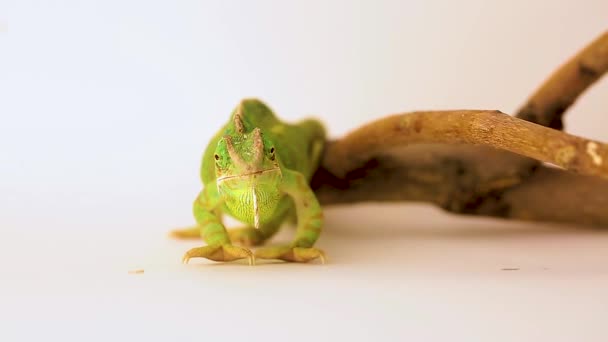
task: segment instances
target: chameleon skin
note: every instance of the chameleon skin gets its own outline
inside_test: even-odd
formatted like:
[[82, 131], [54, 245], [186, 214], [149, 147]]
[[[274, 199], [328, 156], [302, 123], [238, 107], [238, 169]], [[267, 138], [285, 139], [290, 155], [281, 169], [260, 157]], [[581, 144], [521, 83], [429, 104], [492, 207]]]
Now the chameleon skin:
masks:
[[[236, 108], [228, 121], [211, 140], [204, 153], [201, 168], [201, 177], [204, 187], [194, 202], [193, 210], [197, 226], [172, 232], [174, 236], [183, 238], [199, 236], [206, 242], [206, 246], [190, 249], [184, 256], [183, 260], [186, 264], [190, 259], [198, 257], [218, 261], [229, 261], [248, 258], [250, 264], [255, 263], [255, 258], [268, 259], [278, 259], [295, 262], [307, 262], [318, 258], [324, 261], [324, 255], [322, 251], [313, 247], [320, 234], [323, 222], [321, 207], [309, 185], [313, 173], [318, 166], [326, 139], [324, 127], [316, 120], [305, 120], [296, 124], [290, 124], [280, 121], [265, 104], [255, 99], [244, 99]], [[284, 222], [294, 218], [297, 222], [296, 236], [289, 245], [260, 248], [254, 254], [245, 247], [260, 245], [276, 233]], [[246, 224], [243, 228], [227, 230], [220, 219], [224, 213]]]

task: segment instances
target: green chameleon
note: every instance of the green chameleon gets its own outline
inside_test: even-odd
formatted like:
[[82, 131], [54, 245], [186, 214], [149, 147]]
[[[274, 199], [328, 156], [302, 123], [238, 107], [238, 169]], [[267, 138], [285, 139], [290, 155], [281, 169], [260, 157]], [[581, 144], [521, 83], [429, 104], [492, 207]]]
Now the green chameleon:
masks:
[[[211, 140], [204, 154], [200, 171], [204, 187], [194, 202], [193, 210], [198, 226], [173, 231], [172, 235], [179, 238], [202, 237], [207, 246], [190, 249], [182, 258], [185, 264], [192, 258], [205, 258], [216, 261], [230, 261], [247, 258], [250, 264], [254, 264], [256, 259], [278, 259], [294, 262], [307, 262], [318, 258], [324, 263], [324, 253], [313, 246], [320, 234], [323, 221], [322, 211], [315, 195], [309, 186], [309, 182], [320, 161], [325, 141], [325, 130], [319, 121], [309, 119], [296, 124], [288, 124], [280, 121], [264, 103], [255, 99], [245, 99], [237, 106], [228, 122]], [[294, 240], [288, 245], [259, 248], [254, 254], [245, 247], [261, 245], [275, 233], [286, 220], [297, 220], [297, 228]], [[223, 214], [227, 214], [245, 223], [246, 227], [227, 230], [221, 220]]]

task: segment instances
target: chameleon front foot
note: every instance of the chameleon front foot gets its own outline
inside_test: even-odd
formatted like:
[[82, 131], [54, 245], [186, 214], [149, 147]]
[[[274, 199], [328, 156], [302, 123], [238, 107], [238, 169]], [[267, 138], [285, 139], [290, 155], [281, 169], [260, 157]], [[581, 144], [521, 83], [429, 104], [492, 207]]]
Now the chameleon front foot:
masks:
[[322, 250], [312, 247], [307, 248], [305, 247], [281, 246], [275, 246], [273, 247], [266, 247], [257, 250], [255, 254], [256, 258], [265, 259], [277, 259], [292, 262], [300, 262], [304, 263], [318, 259], [324, 264], [326, 259], [324, 252]]
[[206, 258], [215, 261], [232, 261], [242, 259], [248, 259], [249, 265], [255, 265], [255, 258], [252, 252], [248, 249], [228, 244], [223, 245], [210, 245], [201, 247], [193, 248], [186, 252], [182, 259], [183, 263], [187, 264], [191, 258]]

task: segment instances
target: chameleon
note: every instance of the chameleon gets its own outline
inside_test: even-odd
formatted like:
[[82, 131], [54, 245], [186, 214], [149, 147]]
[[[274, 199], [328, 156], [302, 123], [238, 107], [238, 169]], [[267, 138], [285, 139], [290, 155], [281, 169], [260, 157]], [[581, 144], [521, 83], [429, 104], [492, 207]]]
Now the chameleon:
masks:
[[[314, 119], [308, 119], [292, 124], [281, 121], [267, 105], [258, 99], [244, 99], [234, 109], [228, 121], [210, 141], [203, 155], [200, 170], [200, 175], [203, 187], [193, 203], [193, 212], [197, 225], [190, 227], [174, 230], [171, 235], [178, 238], [202, 238], [207, 245], [188, 250], [181, 260], [186, 263], [193, 258], [205, 258], [210, 260], [224, 262], [247, 259], [250, 265], [254, 265], [256, 259], [276, 259], [291, 262], [307, 262], [317, 259], [325, 263], [324, 251], [313, 247], [320, 235], [323, 223], [323, 215], [320, 204], [309, 185], [312, 175], [320, 163], [326, 139], [326, 133], [322, 123]], [[298, 223], [292, 243], [283, 245], [260, 247], [254, 253], [248, 248], [261, 245], [269, 239], [288, 221]], [[224, 214], [241, 221], [246, 226], [227, 230], [222, 221]]]

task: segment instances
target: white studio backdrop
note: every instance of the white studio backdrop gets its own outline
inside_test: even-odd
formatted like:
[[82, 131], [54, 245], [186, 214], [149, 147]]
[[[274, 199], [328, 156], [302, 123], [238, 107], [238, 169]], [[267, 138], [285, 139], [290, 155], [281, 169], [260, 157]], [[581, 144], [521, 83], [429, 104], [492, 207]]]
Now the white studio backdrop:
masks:
[[[10, 340], [28, 340], [43, 337], [52, 340], [121, 340], [125, 339], [194, 340], [234, 336], [256, 340], [273, 329], [295, 341], [309, 335], [338, 338], [341, 330], [350, 329], [349, 339], [410, 337], [473, 340], [480, 332], [488, 340], [542, 340], [543, 332], [565, 320], [572, 324], [550, 341], [576, 336], [601, 337], [601, 318], [606, 315], [601, 289], [606, 287], [608, 270], [599, 263], [607, 236], [568, 236], [549, 232], [555, 227], [448, 216], [436, 208], [411, 204], [396, 206], [361, 205], [327, 210], [327, 237], [320, 241], [336, 264], [316, 269], [279, 265], [254, 271], [236, 267], [181, 267], [179, 257], [194, 244], [169, 241], [165, 234], [170, 228], [192, 224], [191, 203], [200, 188], [198, 169], [203, 148], [242, 97], [260, 97], [283, 118], [293, 121], [313, 114], [324, 121], [332, 137], [337, 137], [360, 125], [392, 113], [428, 109], [498, 109], [512, 114], [555, 68], [608, 27], [608, 1], [572, 1], [148, 1], [0, 1], [0, 280], [0, 321], [9, 322], [0, 332]], [[569, 132], [608, 142], [608, 82], [602, 79], [569, 111], [565, 121]], [[485, 272], [497, 265], [530, 265], [534, 271], [545, 267], [540, 261], [565, 267], [559, 274], [564, 284], [534, 273], [510, 283]], [[561, 242], [568, 241], [582, 263], [559, 259]], [[299, 295], [294, 306], [318, 305], [286, 315], [282, 305]], [[474, 240], [441, 230], [450, 227], [474, 230]], [[280, 315], [277, 325], [258, 326], [256, 319]], [[567, 298], [572, 298], [568, 317], [561, 317], [559, 308]], [[126, 276], [131, 267], [145, 267], [145, 276]], [[489, 225], [505, 233], [489, 236], [483, 232]], [[364, 234], [386, 226], [385, 237]], [[248, 306], [246, 311], [233, 310], [226, 304]], [[446, 303], [463, 310], [457, 314], [445, 307]], [[366, 331], [357, 321], [373, 322]], [[322, 327], [327, 334], [315, 335], [315, 327]], [[516, 322], [509, 330], [498, 322]], [[331, 236], [332, 228], [347, 236]], [[233, 328], [246, 319], [245, 329]], [[571, 287], [576, 294], [563, 295]]]

